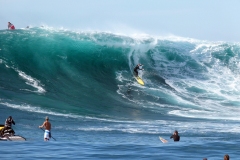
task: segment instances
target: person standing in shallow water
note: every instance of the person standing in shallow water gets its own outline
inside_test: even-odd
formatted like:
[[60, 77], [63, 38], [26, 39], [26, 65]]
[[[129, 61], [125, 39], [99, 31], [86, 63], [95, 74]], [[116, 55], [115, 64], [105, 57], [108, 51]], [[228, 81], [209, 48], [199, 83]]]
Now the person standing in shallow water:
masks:
[[176, 129], [173, 134], [170, 138], [173, 138], [174, 141], [180, 141], [180, 136], [178, 135], [178, 131]]
[[44, 127], [45, 128], [44, 137], [44, 141], [49, 141], [49, 140], [51, 137], [51, 122], [50, 124], [49, 119], [47, 115], [44, 122], [40, 127], [39, 125], [39, 128], [43, 128]]

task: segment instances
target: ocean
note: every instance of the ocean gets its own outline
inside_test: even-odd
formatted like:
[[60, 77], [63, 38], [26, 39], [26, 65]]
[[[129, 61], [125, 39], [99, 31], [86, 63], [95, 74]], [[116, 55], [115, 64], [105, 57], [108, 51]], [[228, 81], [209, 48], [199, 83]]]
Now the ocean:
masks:
[[[229, 154], [231, 159], [238, 159], [239, 155], [240, 89], [240, 42], [214, 42], [174, 36], [165, 37], [148, 35], [127, 35], [118, 33], [85, 31], [76, 31], [46, 27], [35, 27], [27, 29], [0, 30], [0, 124], [4, 124], [6, 118], [11, 115], [16, 123], [13, 127], [17, 135], [25, 137], [28, 141], [22, 142], [0, 141], [1, 159], [101, 159], [163, 159], [172, 160], [189, 159], [194, 160], [206, 158], [211, 160], [223, 159], [224, 154]], [[44, 122], [45, 116], [49, 116], [52, 127], [52, 139], [48, 142], [44, 142], [42, 129], [37, 128]], [[139, 85], [133, 77], [133, 69], [140, 62], [145, 70], [138, 72], [146, 84], [143, 86]], [[176, 129], [181, 137], [179, 142], [174, 142], [170, 137]], [[170, 142], [162, 143], [159, 139], [159, 135]]]

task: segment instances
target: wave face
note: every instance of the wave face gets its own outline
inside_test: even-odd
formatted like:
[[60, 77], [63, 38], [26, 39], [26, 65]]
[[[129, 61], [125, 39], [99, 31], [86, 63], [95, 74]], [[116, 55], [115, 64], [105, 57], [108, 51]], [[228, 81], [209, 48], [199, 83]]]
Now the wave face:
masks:
[[[85, 117], [121, 120], [127, 119], [136, 120], [154, 120], [169, 119], [178, 117], [179, 120], [187, 118], [239, 120], [240, 91], [239, 68], [240, 45], [226, 42], [209, 42], [179, 38], [159, 38], [148, 36], [137, 37], [101, 32], [78, 32], [41, 28], [26, 29], [10, 31], [0, 30], [0, 101], [1, 105], [29, 112], [49, 113], [62, 116]], [[133, 78], [132, 71], [134, 66], [141, 62], [144, 66], [144, 70], [141, 74], [146, 86], [139, 86]]]

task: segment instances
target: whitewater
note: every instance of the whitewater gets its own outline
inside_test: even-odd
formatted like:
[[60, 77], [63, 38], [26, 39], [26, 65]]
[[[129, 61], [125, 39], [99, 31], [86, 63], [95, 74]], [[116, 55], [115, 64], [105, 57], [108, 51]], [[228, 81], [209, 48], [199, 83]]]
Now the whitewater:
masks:
[[[127, 35], [116, 33], [104, 32], [76, 31], [46, 27], [35, 27], [26, 29], [8, 30], [0, 30], [0, 124], [4, 124], [5, 119], [11, 115], [17, 124], [13, 128], [17, 135], [25, 136], [27, 142], [0, 142], [1, 157], [5, 159], [41, 159], [45, 158], [58, 159], [147, 159], [202, 159], [206, 157], [210, 159], [223, 159], [224, 154], [229, 154], [231, 158], [237, 159], [239, 149], [240, 95], [240, 81], [239, 77], [240, 61], [240, 42], [226, 42], [220, 41], [214, 42], [174, 36], [165, 37], [148, 35]], [[45, 116], [49, 116], [52, 126], [52, 135], [55, 139], [48, 142], [43, 142], [43, 132], [37, 127], [43, 123]], [[146, 85], [140, 86], [133, 77], [133, 68], [139, 63], [143, 64], [144, 71], [139, 73]], [[174, 142], [169, 136], [177, 129], [181, 137], [180, 142]], [[170, 142], [165, 145], [159, 140], [159, 135]], [[44, 148], [44, 154], [40, 152]]]

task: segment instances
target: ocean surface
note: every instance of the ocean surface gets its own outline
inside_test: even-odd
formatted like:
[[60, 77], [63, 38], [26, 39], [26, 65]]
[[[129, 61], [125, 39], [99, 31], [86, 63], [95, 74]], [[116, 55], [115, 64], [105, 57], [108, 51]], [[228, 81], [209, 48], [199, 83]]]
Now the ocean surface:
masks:
[[[11, 115], [16, 123], [13, 127], [17, 135], [24, 136], [28, 140], [24, 142], [0, 142], [1, 159], [20, 159], [24, 160], [31, 159], [132, 159], [196, 160], [205, 158], [209, 160], [222, 159], [225, 154], [229, 154], [231, 159], [239, 159], [240, 141], [239, 135], [240, 129], [240, 43], [235, 42], [213, 42], [173, 36], [166, 37], [145, 35], [128, 35], [104, 32], [87, 32], [75, 31], [45, 27], [36, 27], [28, 29], [0, 30], [0, 124], [4, 123], [6, 118]], [[45, 116], [49, 116], [52, 127], [52, 135], [56, 140], [52, 139], [48, 142], [43, 142], [43, 131], [37, 127], [44, 122]], [[144, 71], [140, 72], [146, 86], [139, 85], [133, 77], [132, 70], [139, 63], [143, 64]], [[169, 136], [177, 129], [181, 138], [179, 142], [174, 142]], [[169, 143], [163, 143], [159, 140], [159, 136], [167, 139]]]

